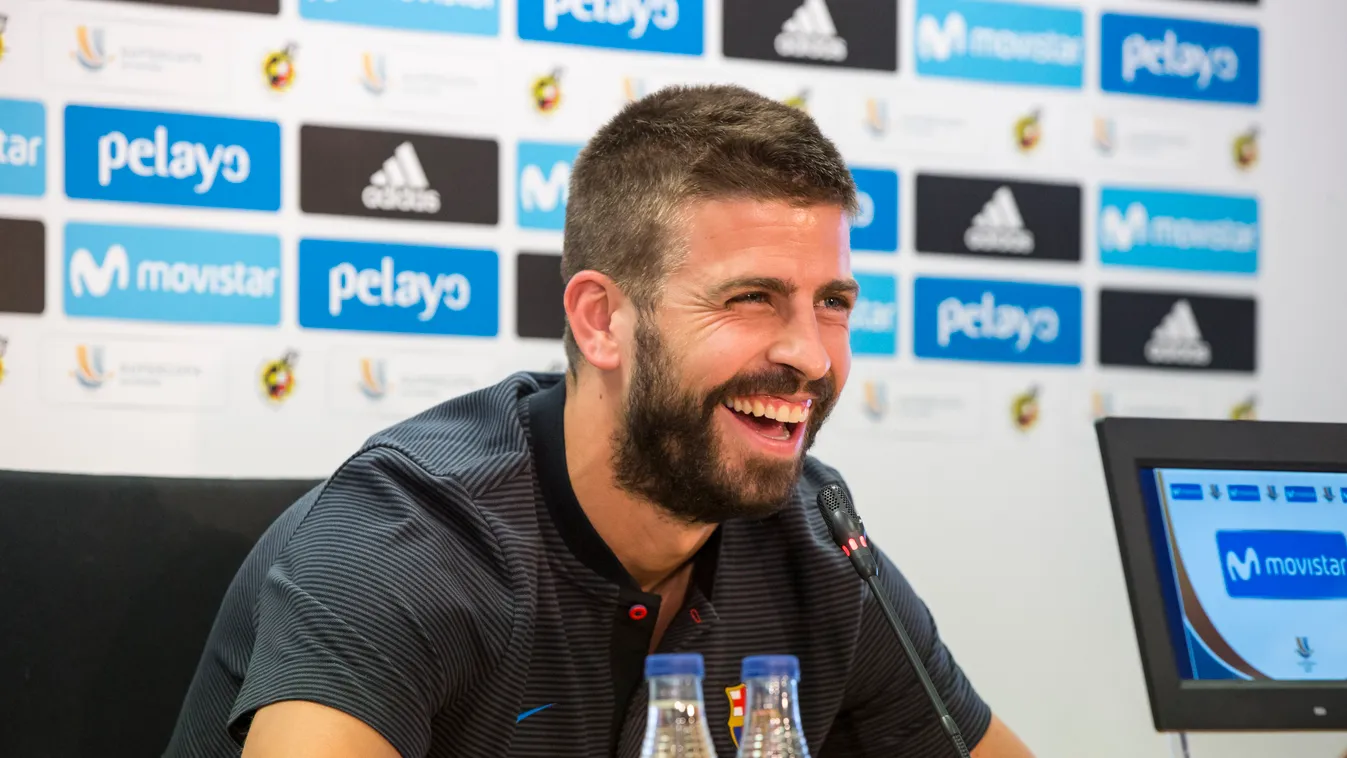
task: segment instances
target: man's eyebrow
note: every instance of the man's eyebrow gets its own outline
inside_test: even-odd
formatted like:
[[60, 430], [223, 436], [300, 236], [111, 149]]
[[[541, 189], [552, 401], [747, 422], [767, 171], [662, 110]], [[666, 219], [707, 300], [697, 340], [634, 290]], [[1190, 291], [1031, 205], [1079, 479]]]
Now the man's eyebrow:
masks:
[[742, 277], [721, 282], [712, 289], [711, 296], [715, 298], [736, 290], [764, 290], [783, 296], [789, 296], [795, 293], [798, 289], [797, 285], [789, 281], [774, 277]]
[[859, 293], [860, 287], [857, 281], [851, 277], [847, 279], [840, 279], [829, 282], [818, 289], [817, 294], [819, 297], [841, 295], [851, 295], [854, 299]]

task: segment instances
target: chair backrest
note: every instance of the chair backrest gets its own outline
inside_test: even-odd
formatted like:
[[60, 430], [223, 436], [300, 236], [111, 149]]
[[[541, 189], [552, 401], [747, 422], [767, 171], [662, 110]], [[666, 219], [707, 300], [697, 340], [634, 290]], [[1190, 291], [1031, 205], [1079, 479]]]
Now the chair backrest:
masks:
[[11, 758], [134, 758], [162, 755], [225, 591], [253, 544], [282, 511], [319, 482], [312, 480], [231, 480], [126, 477], [0, 471], [0, 753]]

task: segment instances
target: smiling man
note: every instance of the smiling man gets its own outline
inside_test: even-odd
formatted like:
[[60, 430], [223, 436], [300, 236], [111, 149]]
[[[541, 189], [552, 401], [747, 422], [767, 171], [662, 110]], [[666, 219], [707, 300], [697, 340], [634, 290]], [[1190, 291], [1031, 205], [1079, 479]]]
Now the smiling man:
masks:
[[[230, 586], [167, 755], [308, 758], [495, 756], [554, 758], [637, 757], [646, 720], [643, 661], [650, 652], [695, 651], [705, 655], [707, 710], [719, 756], [736, 753], [729, 701], [744, 656], [787, 652], [801, 659], [800, 707], [810, 747], [822, 758], [948, 756], [948, 746], [913, 671], [891, 640], [878, 605], [831, 542], [813, 504], [817, 491], [839, 475], [806, 453], [846, 382], [850, 364], [848, 319], [857, 291], [849, 266], [848, 221], [857, 201], [845, 162], [807, 115], [737, 87], [670, 88], [631, 104], [595, 135], [575, 163], [567, 210], [563, 263], [569, 370], [563, 375], [520, 373], [482, 391], [444, 403], [380, 433], [272, 525]], [[884, 558], [881, 579], [977, 758], [1026, 758], [1030, 753], [976, 693], [939, 637], [929, 612], [895, 567]]]

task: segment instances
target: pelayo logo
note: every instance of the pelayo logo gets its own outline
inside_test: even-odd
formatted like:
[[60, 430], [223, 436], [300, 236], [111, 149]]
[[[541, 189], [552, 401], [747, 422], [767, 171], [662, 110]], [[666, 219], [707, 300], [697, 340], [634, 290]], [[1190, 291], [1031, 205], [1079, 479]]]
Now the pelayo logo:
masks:
[[1016, 363], [1075, 365], [1080, 364], [1082, 349], [1082, 292], [1077, 286], [1035, 283], [918, 277], [914, 286], [915, 316], [914, 353], [921, 358]]
[[280, 322], [280, 239], [274, 235], [252, 234], [184, 229], [69, 223], [65, 229], [65, 311], [69, 316], [170, 322], [274, 325]]
[[1260, 97], [1260, 31], [1257, 27], [1181, 19], [1105, 13], [1101, 17], [1101, 40], [1100, 85], [1104, 91], [1155, 97], [1188, 99], [1251, 105], [1258, 104]]
[[270, 211], [280, 208], [280, 127], [276, 122], [165, 112], [68, 105], [65, 111], [65, 186], [68, 197], [80, 199]]
[[1078, 88], [1082, 87], [1085, 44], [1081, 10], [1011, 2], [985, 2], [981, 0], [920, 0], [917, 7], [916, 57], [918, 74], [922, 76], [949, 77], [1000, 83]]
[[495, 251], [397, 244], [311, 239], [302, 239], [299, 246], [299, 323], [303, 328], [494, 337], [498, 333], [499, 287], [498, 257]]
[[704, 0], [624, 0], [618, 3], [607, 0], [520, 0], [518, 7], [518, 37], [526, 40], [669, 54], [702, 55], [704, 46]]

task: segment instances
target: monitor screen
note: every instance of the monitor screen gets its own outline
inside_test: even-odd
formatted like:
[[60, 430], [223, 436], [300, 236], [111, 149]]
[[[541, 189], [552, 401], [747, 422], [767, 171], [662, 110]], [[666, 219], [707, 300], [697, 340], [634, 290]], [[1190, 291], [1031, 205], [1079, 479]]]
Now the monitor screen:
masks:
[[1208, 468], [1143, 468], [1140, 475], [1179, 675], [1188, 682], [1231, 680], [1274, 682], [1347, 680], [1347, 473], [1282, 470], [1239, 470]]

